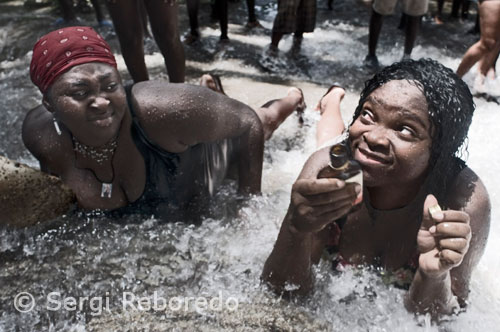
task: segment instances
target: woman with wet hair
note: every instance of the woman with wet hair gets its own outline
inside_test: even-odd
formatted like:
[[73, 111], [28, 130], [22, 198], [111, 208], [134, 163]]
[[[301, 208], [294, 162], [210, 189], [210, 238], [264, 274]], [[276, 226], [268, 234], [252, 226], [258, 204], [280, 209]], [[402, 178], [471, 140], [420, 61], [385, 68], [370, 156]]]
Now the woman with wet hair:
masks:
[[[424, 59], [418, 61], [408, 60], [386, 67], [366, 83], [349, 129], [347, 144], [363, 170], [363, 186], [324, 176], [329, 170], [329, 147], [321, 148], [309, 158], [292, 189], [290, 205], [274, 248], [264, 267], [262, 278], [278, 292], [285, 292], [285, 285], [295, 285], [293, 293], [305, 294], [312, 289], [314, 281], [312, 266], [318, 262], [326, 248], [331, 255], [336, 270], [349, 265], [378, 266], [393, 274], [400, 286], [407, 288], [406, 307], [411, 311], [433, 315], [448, 314], [465, 305], [472, 271], [482, 255], [488, 235], [490, 219], [490, 203], [486, 189], [478, 177], [459, 157], [463, 152], [474, 109], [472, 97], [465, 83], [450, 70], [433, 60]], [[333, 87], [320, 101], [319, 106], [322, 112], [319, 128], [328, 132], [323, 136], [332, 139], [344, 131], [340, 112], [340, 103], [344, 93], [340, 87]], [[353, 204], [362, 195], [362, 204]]]
[[28, 113], [23, 124], [23, 140], [26, 146], [40, 162], [42, 171], [59, 176], [76, 195], [79, 206], [85, 209], [115, 210], [126, 208], [150, 215], [181, 217], [194, 211], [193, 206], [206, 202], [225, 178], [231, 165], [236, 168], [239, 192], [243, 195], [260, 192], [264, 142], [287, 116], [300, 106], [304, 107], [302, 92], [296, 88], [291, 88], [285, 97], [255, 111], [246, 105], [224, 95], [220, 82], [211, 76], [203, 76], [204, 86], [153, 81], [142, 82], [125, 89], [109, 46], [91, 27], [69, 27], [54, 31], [44, 36], [35, 44], [30, 69], [31, 79], [43, 94], [42, 104]]

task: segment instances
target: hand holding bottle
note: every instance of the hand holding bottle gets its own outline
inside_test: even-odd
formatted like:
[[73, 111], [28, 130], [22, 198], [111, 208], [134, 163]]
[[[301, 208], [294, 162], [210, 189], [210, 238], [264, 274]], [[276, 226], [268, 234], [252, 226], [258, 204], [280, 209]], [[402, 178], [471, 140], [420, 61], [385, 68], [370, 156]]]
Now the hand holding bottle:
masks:
[[[330, 161], [329, 167], [326, 167], [318, 173], [318, 178], [337, 178], [349, 183], [358, 183], [362, 189], [363, 183], [363, 178], [362, 169], [359, 163], [352, 158], [347, 142], [343, 141], [332, 146], [329, 151]], [[353, 205], [359, 204], [362, 200], [362, 190], [360, 190]]]
[[347, 183], [342, 180], [334, 178], [323, 178], [319, 179], [300, 179], [293, 185], [291, 199], [292, 225], [298, 232], [317, 232], [321, 230], [330, 223], [346, 215], [351, 209], [356, 198], [361, 191], [361, 186], [356, 183]]

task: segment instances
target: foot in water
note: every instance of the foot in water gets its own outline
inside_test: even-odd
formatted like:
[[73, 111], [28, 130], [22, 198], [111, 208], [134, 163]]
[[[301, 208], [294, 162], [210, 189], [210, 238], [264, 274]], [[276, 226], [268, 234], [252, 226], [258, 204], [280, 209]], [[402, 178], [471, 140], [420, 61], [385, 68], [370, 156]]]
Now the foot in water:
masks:
[[339, 97], [341, 101], [343, 99], [345, 95], [345, 91], [339, 83], [333, 83], [329, 88], [327, 91], [319, 101], [315, 108], [315, 110], [320, 112], [321, 116], [322, 115], [327, 106], [330, 101], [330, 100], [334, 100], [335, 103]]
[[200, 35], [198, 32], [196, 33], [189, 32], [191, 33], [187, 33], [184, 37], [184, 41], [183, 39], [184, 44], [189, 45], [190, 45], [200, 40]]
[[225, 93], [223, 89], [221, 81], [219, 76], [214, 74], [205, 74], [201, 76], [200, 81], [200, 85], [208, 88], [216, 92], [218, 92], [222, 94], [226, 94]]
[[60, 17], [54, 21], [52, 25], [52, 26], [59, 27], [63, 27], [72, 26], [81, 25], [80, 20], [77, 18], [76, 18], [72, 20], [67, 20], [62, 17]]
[[98, 22], [99, 26], [102, 27], [113, 28], [113, 23], [111, 21], [107, 20], [102, 20]]
[[258, 20], [254, 21], [248, 21], [245, 26], [246, 29], [250, 30], [256, 28], [264, 29], [263, 28], [263, 27]]
[[376, 55], [371, 55], [369, 54], [365, 57], [364, 62], [364, 66], [369, 69], [373, 70], [377, 70], [379, 67], [379, 63], [378, 59]]
[[302, 90], [296, 87], [293, 87], [288, 90], [287, 95], [283, 98], [270, 101], [265, 104], [256, 111], [263, 125], [265, 140], [268, 140], [284, 120], [295, 111], [296, 111], [299, 117], [299, 124], [303, 123], [302, 115], [306, 107], [306, 106]]

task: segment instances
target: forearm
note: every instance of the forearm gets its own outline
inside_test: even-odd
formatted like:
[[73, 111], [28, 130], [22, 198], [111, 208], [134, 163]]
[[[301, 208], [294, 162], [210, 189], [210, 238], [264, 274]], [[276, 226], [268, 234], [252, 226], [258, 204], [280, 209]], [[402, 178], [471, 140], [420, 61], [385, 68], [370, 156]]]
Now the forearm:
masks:
[[265, 264], [261, 279], [271, 285], [276, 292], [281, 293], [285, 291], [302, 294], [306, 294], [311, 290], [313, 282], [312, 267], [312, 249], [313, 233], [300, 233], [290, 226], [290, 211], [285, 218], [280, 231], [278, 238], [271, 254]]
[[449, 271], [445, 273], [441, 276], [437, 277], [428, 276], [419, 269], [418, 268], [405, 300], [405, 306], [409, 311], [417, 313], [429, 313], [435, 318], [442, 314], [451, 314], [459, 306], [456, 298], [451, 289], [451, 279]]
[[264, 138], [261, 124], [257, 117], [252, 115], [246, 122], [247, 129], [238, 139], [238, 145], [239, 149], [237, 162], [238, 166], [239, 192], [245, 194], [255, 194], [260, 193], [261, 187], [262, 170], [263, 164]]

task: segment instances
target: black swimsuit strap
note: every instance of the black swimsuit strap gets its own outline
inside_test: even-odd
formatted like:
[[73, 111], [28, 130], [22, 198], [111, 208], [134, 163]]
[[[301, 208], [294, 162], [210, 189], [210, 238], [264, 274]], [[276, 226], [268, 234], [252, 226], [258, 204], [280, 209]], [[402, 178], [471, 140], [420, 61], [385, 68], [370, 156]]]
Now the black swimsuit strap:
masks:
[[150, 140], [144, 130], [140, 125], [134, 110], [131, 100], [131, 93], [132, 85], [127, 85], [125, 88], [128, 104], [132, 117], [131, 135], [134, 142], [144, 159], [146, 168], [146, 181], [143, 193], [137, 200], [122, 208], [110, 212], [112, 215], [119, 216], [132, 213], [149, 214], [156, 214], [157, 206], [163, 203], [170, 203], [175, 204], [176, 200], [174, 193], [175, 177], [178, 166], [179, 158], [178, 154], [173, 153], [166, 151]]

